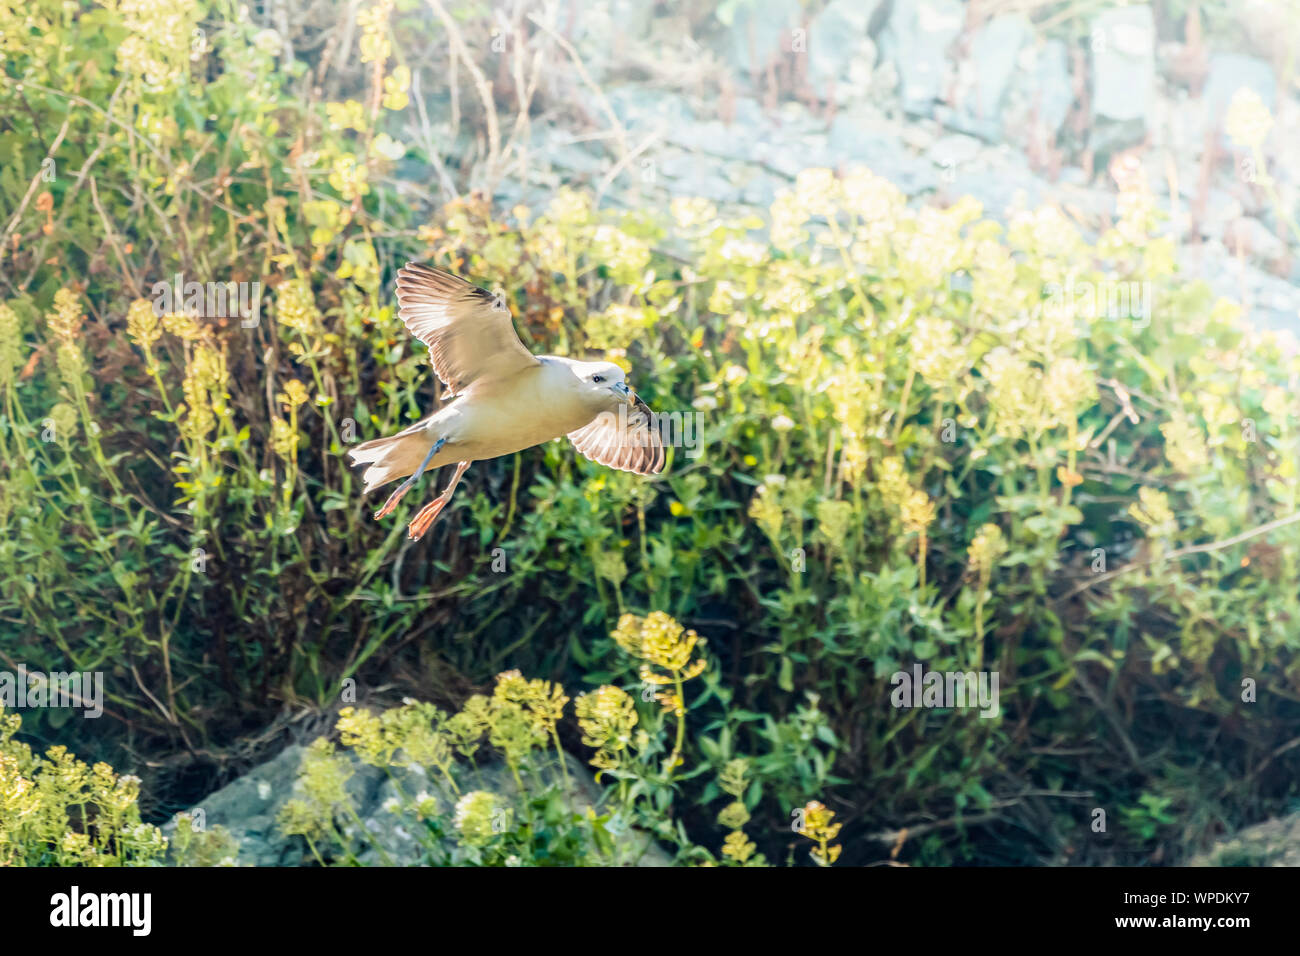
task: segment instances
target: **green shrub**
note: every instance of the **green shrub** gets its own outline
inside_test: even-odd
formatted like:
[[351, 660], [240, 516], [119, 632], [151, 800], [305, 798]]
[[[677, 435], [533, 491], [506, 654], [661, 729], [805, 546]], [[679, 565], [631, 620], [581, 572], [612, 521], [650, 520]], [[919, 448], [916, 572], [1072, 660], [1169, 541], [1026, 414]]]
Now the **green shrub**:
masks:
[[[0, 711], [0, 866], [136, 866], [159, 865], [169, 845], [158, 827], [142, 822], [138, 801], [141, 779], [131, 775], [117, 775], [106, 762], [88, 766], [60, 746], [51, 747], [43, 757], [34, 756], [29, 746], [14, 739], [22, 718]], [[184, 865], [213, 865], [231, 861], [234, 850], [229, 834], [221, 827], [207, 832], [194, 830], [189, 816], [183, 816], [175, 838], [175, 862]]]
[[[1296, 359], [1279, 336], [1245, 328], [1238, 309], [1179, 273], [1150, 195], [1126, 191], [1114, 226], [1090, 243], [1058, 209], [1023, 210], [1004, 229], [968, 199], [945, 209], [910, 207], [898, 189], [867, 171], [807, 170], [762, 220], [679, 199], [666, 214], [598, 211], [586, 193], [562, 188], [543, 209], [496, 210], [473, 196], [422, 216], [394, 180], [393, 156], [429, 157], [396, 139], [410, 81], [383, 3], [362, 11], [363, 73], [332, 78], [340, 98], [323, 101], [301, 56], [285, 68], [278, 43], [223, 3], [164, 9], [0, 3], [0, 150], [15, 158], [1, 172], [0, 301], [0, 660], [39, 669], [107, 672], [108, 714], [147, 748], [226, 746], [292, 703], [330, 707], [347, 680], [394, 681], [451, 709], [502, 667], [639, 696], [645, 677], [615, 639], [621, 614], [661, 611], [707, 635], [715, 664], [681, 687], [649, 682], [690, 716], [652, 744], [655, 760], [612, 786], [648, 789], [664, 829], [715, 849], [732, 826], [718, 823], [719, 773], [745, 759], [747, 832], [769, 859], [789, 858], [791, 814], [817, 796], [838, 807], [854, 863], [886, 852], [863, 836], [913, 820], [952, 820], [907, 849], [917, 861], [1064, 859], [1095, 807], [1138, 807], [1145, 793], [1195, 820], [1190, 840], [1287, 793], [1297, 752], [1271, 753], [1294, 735], [1297, 601]], [[424, 354], [398, 321], [387, 280], [407, 257], [437, 263], [506, 293], [521, 335], [537, 351], [610, 354], [658, 410], [702, 413], [707, 441], [699, 458], [676, 449], [664, 478], [650, 482], [588, 464], [559, 442], [474, 468], [464, 502], [417, 548], [404, 545], [401, 514], [376, 525], [341, 457], [349, 442], [391, 433], [437, 403]], [[890, 706], [890, 677], [919, 661], [932, 671], [996, 670], [1001, 676], [1001, 717]], [[269, 291], [258, 324], [153, 312], [146, 293], [178, 272], [196, 281], [262, 281]], [[1011, 850], [958, 825], [968, 812], [1019, 820], [1029, 841]], [[1151, 298], [1112, 305], [1108, 292], [1145, 282]], [[1113, 850], [1143, 860], [1144, 823]], [[30, 715], [32, 732], [59, 734], [53, 710]], [[554, 730], [562, 745], [579, 747], [579, 730], [567, 719]], [[1258, 682], [1258, 698], [1243, 708], [1245, 679]]]

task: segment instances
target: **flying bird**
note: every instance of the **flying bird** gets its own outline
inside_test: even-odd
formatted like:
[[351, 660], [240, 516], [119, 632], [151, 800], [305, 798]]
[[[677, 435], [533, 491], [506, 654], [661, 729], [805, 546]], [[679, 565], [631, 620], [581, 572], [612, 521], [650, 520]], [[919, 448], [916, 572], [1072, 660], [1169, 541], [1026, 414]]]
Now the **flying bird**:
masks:
[[418, 512], [408, 526], [408, 536], [415, 541], [425, 534], [445, 508], [466, 469], [474, 462], [506, 455], [566, 435], [585, 457], [607, 466], [644, 475], [659, 474], [665, 465], [665, 451], [654, 413], [627, 385], [623, 370], [613, 363], [577, 361], [566, 357], [531, 354], [515, 333], [509, 311], [495, 295], [447, 272], [408, 262], [397, 274], [398, 313], [410, 333], [428, 347], [431, 365], [453, 400], [437, 412], [394, 435], [362, 443], [348, 453], [353, 465], [368, 464], [363, 474], [365, 494], [398, 478], [404, 479], [373, 517], [377, 520], [391, 513], [428, 468], [454, 463], [456, 468], [447, 489]]

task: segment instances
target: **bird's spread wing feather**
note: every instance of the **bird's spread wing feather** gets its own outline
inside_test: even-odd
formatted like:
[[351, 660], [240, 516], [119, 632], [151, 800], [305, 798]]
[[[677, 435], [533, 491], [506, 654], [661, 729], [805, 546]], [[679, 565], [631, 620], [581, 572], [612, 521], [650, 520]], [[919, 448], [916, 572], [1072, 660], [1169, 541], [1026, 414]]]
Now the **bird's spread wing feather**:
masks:
[[567, 435], [579, 452], [589, 459], [606, 466], [643, 475], [658, 474], [663, 468], [666, 460], [662, 437], [655, 415], [645, 403], [638, 398], [625, 417], [612, 412], [603, 412], [589, 424]]
[[397, 272], [399, 315], [412, 335], [428, 346], [431, 364], [451, 395], [460, 394], [475, 380], [507, 378], [539, 362], [520, 341], [513, 327], [509, 310], [498, 304], [491, 293], [449, 273], [409, 262]]

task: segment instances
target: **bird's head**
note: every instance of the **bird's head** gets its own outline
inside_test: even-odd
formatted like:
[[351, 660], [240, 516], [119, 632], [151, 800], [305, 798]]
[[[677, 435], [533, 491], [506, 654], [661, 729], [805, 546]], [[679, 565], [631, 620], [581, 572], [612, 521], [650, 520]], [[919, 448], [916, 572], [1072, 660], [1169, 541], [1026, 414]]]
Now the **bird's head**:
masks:
[[593, 407], [599, 410], [612, 410], [623, 404], [633, 404], [634, 394], [626, 384], [624, 371], [618, 366], [607, 362], [586, 362], [577, 364], [574, 370], [580, 381], [583, 394]]

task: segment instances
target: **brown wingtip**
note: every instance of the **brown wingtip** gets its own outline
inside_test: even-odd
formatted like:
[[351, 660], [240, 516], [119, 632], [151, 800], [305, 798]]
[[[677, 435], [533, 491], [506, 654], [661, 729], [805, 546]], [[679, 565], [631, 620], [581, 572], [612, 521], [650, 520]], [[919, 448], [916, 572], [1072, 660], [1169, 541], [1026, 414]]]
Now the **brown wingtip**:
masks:
[[[395, 284], [400, 306], [440, 303], [463, 296], [486, 298], [491, 295], [473, 283], [448, 271], [408, 261], [397, 273]], [[423, 303], [420, 297], [428, 297]]]

